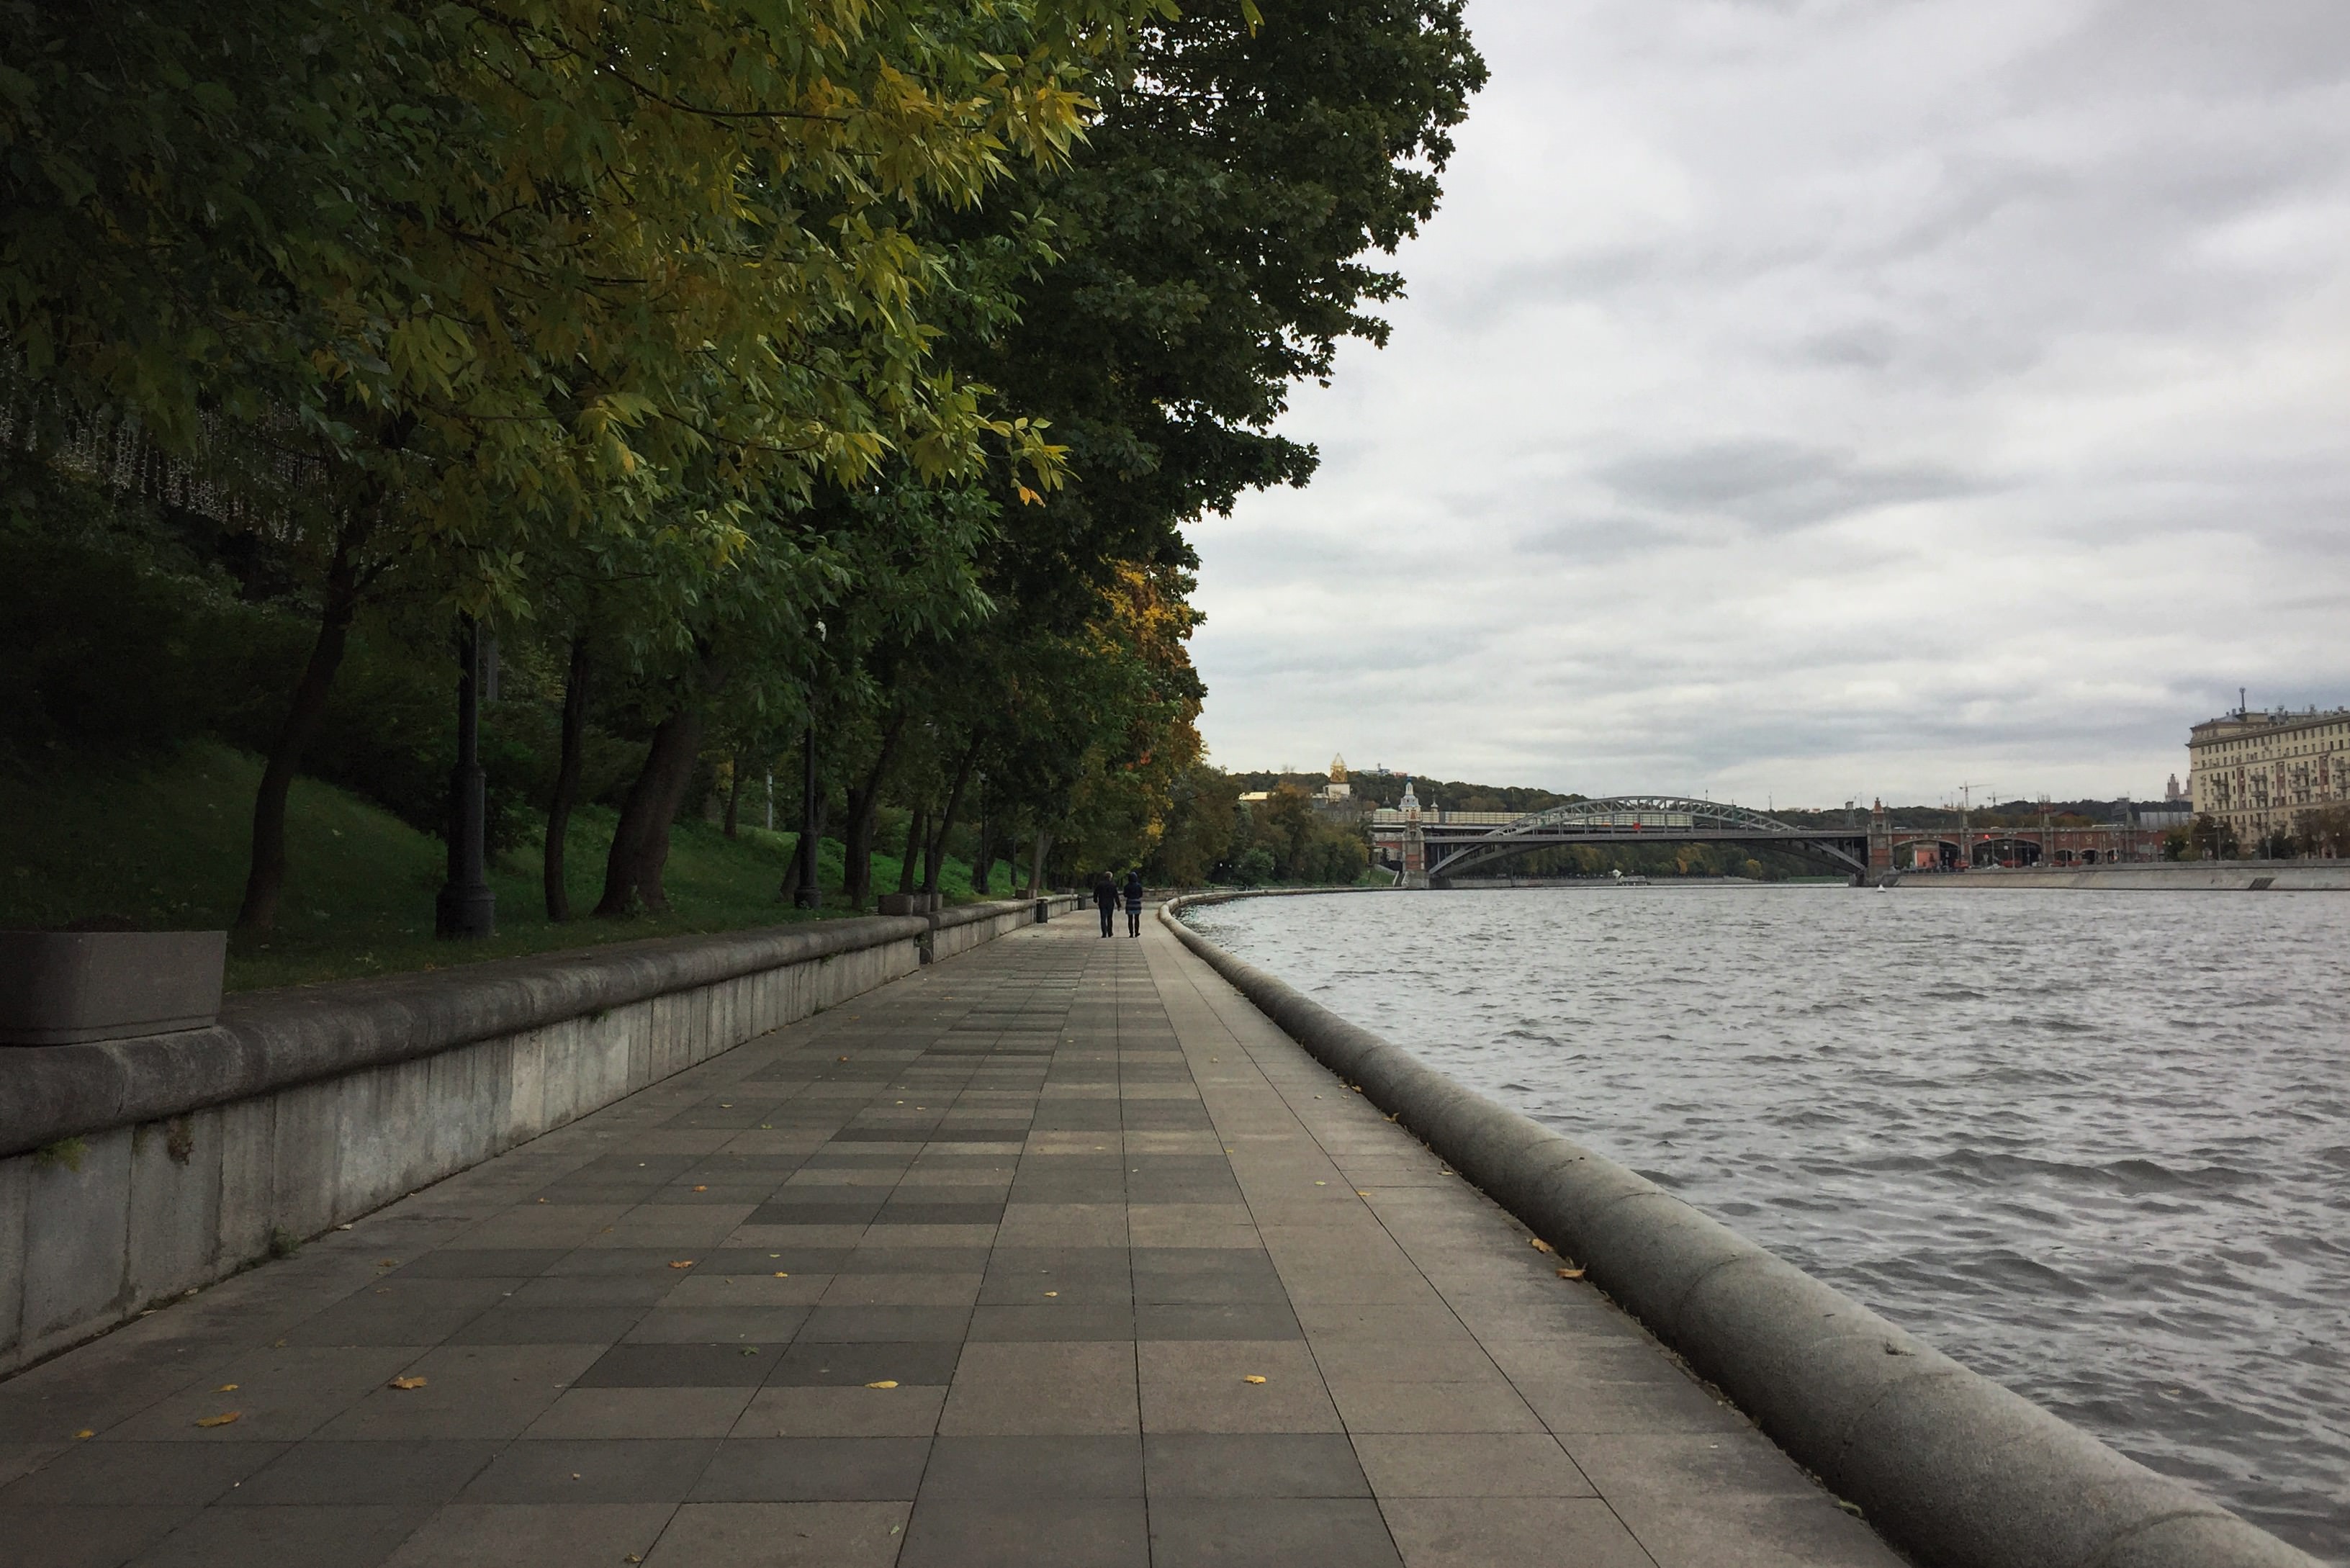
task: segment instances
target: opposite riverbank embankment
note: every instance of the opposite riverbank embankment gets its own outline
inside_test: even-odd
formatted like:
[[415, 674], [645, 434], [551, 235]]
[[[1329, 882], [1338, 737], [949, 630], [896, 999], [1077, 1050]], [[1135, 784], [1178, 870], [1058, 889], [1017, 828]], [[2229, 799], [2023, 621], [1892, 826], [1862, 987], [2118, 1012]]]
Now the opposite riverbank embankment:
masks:
[[1531, 1228], [1585, 1266], [1593, 1279], [1734, 1400], [1777, 1442], [1921, 1563], [1961, 1568], [2307, 1568], [2315, 1561], [2180, 1484], [2127, 1459], [2058, 1417], [1977, 1374], [1627, 1169], [1425, 1066], [1409, 1053], [1343, 1019], [1182, 925], [1181, 909], [1211, 899], [1176, 900], [1161, 912], [1176, 935], [1330, 1069], [1362, 1091]]
[[1918, 873], [1898, 874], [1893, 884], [1904, 888], [1970, 889], [2062, 888], [2103, 891], [2350, 891], [2350, 862], [2299, 861], [2213, 861], [2116, 865], [2087, 867], [2006, 869], [1981, 868], [1961, 874]]

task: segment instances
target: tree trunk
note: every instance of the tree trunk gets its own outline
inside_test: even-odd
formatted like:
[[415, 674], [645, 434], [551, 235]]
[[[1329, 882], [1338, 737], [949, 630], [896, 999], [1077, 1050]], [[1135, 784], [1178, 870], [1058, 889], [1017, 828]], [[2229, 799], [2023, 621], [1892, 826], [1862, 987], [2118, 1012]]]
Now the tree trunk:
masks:
[[1040, 827], [1035, 834], [1029, 886], [1031, 897], [1042, 896], [1044, 892], [1043, 879], [1046, 859], [1054, 836]]
[[351, 524], [339, 531], [328, 566], [317, 635], [266, 762], [255, 802], [248, 877], [235, 924], [242, 930], [261, 931], [273, 928], [286, 873], [286, 819], [288, 794], [307, 746], [314, 736], [347, 647], [360, 593], [360, 577], [354, 556], [373, 524], [371, 514], [367, 522]]
[[604, 891], [595, 913], [611, 917], [629, 912], [634, 901], [655, 912], [668, 909], [661, 879], [670, 843], [671, 827], [692, 781], [700, 747], [702, 719], [698, 705], [689, 698], [688, 703], [663, 720], [654, 732], [646, 761], [625, 798], [608, 855]]
[[927, 807], [914, 810], [910, 815], [902, 854], [899, 890], [900, 895], [909, 895], [915, 891], [920, 849], [926, 840]]
[[584, 763], [584, 736], [589, 672], [585, 638], [574, 637], [571, 645], [561, 721], [559, 766], [548, 810], [543, 859], [543, 889], [547, 918], [559, 924], [572, 918], [567, 891], [567, 826], [576, 802]]
[[991, 818], [983, 814], [979, 825], [972, 880], [974, 892], [983, 897], [988, 895], [994, 848], [993, 838], [993, 823]]
[[864, 780], [849, 790], [845, 833], [845, 858], [842, 889], [852, 909], [861, 909], [871, 896], [871, 859], [881, 788], [908, 719], [900, 714], [894, 716], [885, 730], [878, 754]]
[[747, 760], [739, 754], [730, 759], [731, 779], [723, 811], [723, 836], [731, 840], [738, 838], [739, 805]]
[[959, 763], [935, 830], [927, 844], [922, 890], [930, 895], [938, 893], [948, 836], [953, 827], [960, 803], [977, 760], [983, 742], [975, 736]]

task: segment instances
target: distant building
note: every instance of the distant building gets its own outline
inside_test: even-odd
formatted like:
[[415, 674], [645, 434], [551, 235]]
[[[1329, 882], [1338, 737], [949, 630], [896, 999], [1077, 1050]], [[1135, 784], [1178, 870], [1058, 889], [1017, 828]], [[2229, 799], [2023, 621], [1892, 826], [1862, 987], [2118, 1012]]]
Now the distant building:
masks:
[[1334, 757], [1329, 775], [1329, 782], [1317, 792], [1315, 798], [1320, 801], [1336, 803], [1350, 799], [1352, 792], [1345, 762], [1342, 754]]
[[2190, 731], [2188, 794], [2194, 813], [2209, 815], [2248, 845], [2270, 833], [2291, 830], [2299, 812], [2350, 801], [2350, 709], [2252, 712], [2241, 706], [2237, 711], [2194, 726]]

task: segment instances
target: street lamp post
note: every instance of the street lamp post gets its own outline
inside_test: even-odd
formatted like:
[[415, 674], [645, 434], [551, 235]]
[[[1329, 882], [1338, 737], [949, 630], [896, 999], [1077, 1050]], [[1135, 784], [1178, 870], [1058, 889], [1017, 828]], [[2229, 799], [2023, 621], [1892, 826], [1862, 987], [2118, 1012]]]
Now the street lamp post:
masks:
[[473, 617], [460, 617], [457, 759], [452, 774], [447, 826], [447, 878], [436, 899], [436, 935], [445, 939], [473, 940], [494, 934], [494, 895], [485, 877], [485, 779], [479, 755], [479, 718], [485, 640]]

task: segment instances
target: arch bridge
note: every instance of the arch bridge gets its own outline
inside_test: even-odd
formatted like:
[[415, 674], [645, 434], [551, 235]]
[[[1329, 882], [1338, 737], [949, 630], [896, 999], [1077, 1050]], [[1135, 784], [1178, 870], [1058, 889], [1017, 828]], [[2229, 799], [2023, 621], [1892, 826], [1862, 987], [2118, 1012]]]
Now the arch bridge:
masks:
[[1553, 807], [1497, 825], [1425, 820], [1404, 824], [1401, 837], [1418, 834], [1423, 844], [1425, 874], [1431, 879], [1468, 873], [1475, 867], [1534, 849], [1587, 845], [1618, 847], [1681, 843], [1731, 844], [1774, 848], [1802, 857], [1829, 870], [1865, 878], [1869, 871], [1869, 836], [1863, 826], [1837, 832], [1800, 826], [1727, 803], [1665, 795], [1633, 795], [1582, 801]]

